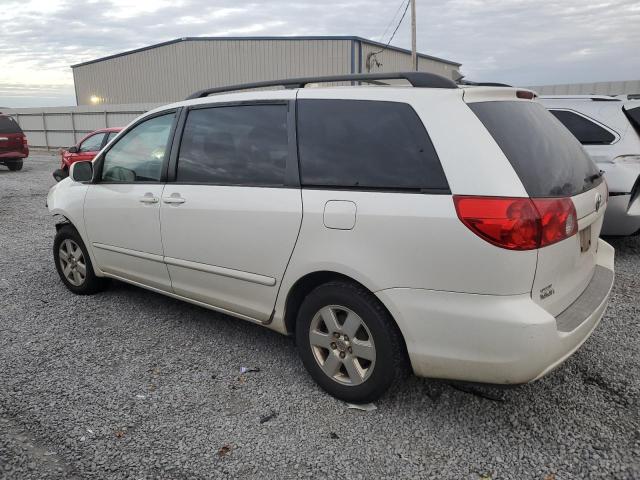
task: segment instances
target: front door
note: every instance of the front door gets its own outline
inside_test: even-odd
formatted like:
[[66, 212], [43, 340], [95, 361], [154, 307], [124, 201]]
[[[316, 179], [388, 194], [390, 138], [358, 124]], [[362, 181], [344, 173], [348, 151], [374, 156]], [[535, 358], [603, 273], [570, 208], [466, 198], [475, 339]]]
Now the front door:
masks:
[[288, 126], [289, 106], [285, 101], [275, 104], [211, 106], [191, 109], [186, 119], [175, 174], [175, 182], [167, 182], [160, 207], [164, 253], [175, 293], [239, 315], [262, 321], [268, 320], [273, 310], [278, 289], [296, 241], [302, 217], [301, 193], [297, 185], [288, 185], [287, 178], [292, 178], [290, 168], [295, 168], [295, 156], [291, 155]]
[[106, 151], [96, 165], [98, 180], [89, 186], [85, 200], [85, 225], [98, 267], [105, 273], [166, 291], [171, 291], [169, 276], [163, 258], [159, 218], [160, 202], [164, 186], [164, 172], [170, 146], [170, 140], [176, 113], [172, 111], [146, 119], [131, 129]]

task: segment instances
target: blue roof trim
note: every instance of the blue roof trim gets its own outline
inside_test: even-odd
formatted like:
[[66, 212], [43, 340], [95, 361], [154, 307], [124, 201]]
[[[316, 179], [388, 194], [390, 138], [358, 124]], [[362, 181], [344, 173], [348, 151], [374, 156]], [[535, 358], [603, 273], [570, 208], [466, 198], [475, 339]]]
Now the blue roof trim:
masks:
[[[230, 41], [273, 40], [342, 40], [362, 42], [381, 47], [386, 47], [386, 49], [406, 53], [411, 53], [410, 50], [405, 49], [391, 45], [387, 46], [385, 44], [357, 36], [256, 36], [252, 37], [184, 37], [123, 52], [72, 65], [71, 68], [75, 68], [116, 58], [178, 43], [190, 41]], [[462, 65], [456, 62], [420, 53], [417, 53], [418, 57], [437, 61], [460, 67]]]

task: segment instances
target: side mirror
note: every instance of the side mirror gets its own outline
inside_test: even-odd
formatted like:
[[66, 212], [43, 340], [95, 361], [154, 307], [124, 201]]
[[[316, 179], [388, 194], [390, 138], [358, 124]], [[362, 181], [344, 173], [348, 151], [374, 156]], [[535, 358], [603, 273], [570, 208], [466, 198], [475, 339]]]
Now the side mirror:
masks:
[[82, 161], [73, 163], [70, 168], [70, 176], [74, 182], [88, 182], [92, 180], [93, 176], [93, 166], [92, 162], [88, 161]]
[[70, 153], [78, 153], [78, 147], [76, 146], [72, 146], [67, 149], [67, 151]]

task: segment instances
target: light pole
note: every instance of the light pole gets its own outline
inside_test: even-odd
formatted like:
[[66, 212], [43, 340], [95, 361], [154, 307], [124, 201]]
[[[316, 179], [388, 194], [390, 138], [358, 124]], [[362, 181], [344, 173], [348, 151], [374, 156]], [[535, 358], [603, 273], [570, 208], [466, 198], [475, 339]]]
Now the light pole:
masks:
[[412, 17], [411, 22], [412, 46], [412, 52], [411, 57], [412, 65], [412, 69], [416, 71], [418, 70], [417, 56], [416, 45], [416, 0], [411, 0], [411, 13]]

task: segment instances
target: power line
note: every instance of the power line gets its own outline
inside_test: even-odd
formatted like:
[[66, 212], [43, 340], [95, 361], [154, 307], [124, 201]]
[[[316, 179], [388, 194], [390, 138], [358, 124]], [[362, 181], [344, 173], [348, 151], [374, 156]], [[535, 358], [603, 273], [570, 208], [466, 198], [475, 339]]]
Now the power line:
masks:
[[[406, 5], [402, 15], [391, 36], [385, 46], [379, 50], [374, 52], [370, 52], [367, 56], [366, 63], [367, 71], [370, 71], [371, 67], [371, 59], [376, 55], [382, 52], [389, 47], [390, 44], [398, 30], [402, 22], [405, 17], [409, 6], [412, 0], [406, 0]], [[382, 66], [375, 58], [374, 60], [378, 66]], [[401, 8], [404, 3], [404, 0], [400, 6]]]
[[402, 7], [404, 3], [404, 0], [402, 0], [399, 5], [391, 19], [388, 23], [383, 33], [378, 39], [382, 42], [387, 32], [395, 20]]
[[372, 53], [375, 54], [379, 53], [388, 48], [388, 47], [393, 39], [404, 19], [408, 10], [408, 8], [410, 4], [410, 0], [407, 0], [407, 2], [403, 13], [398, 23], [389, 40], [385, 46], [380, 50], [376, 52]]

